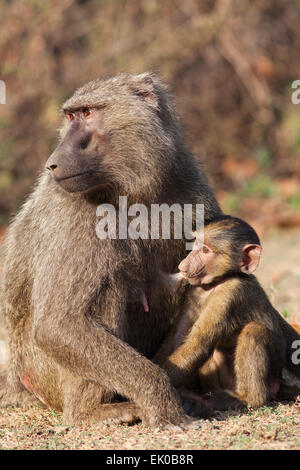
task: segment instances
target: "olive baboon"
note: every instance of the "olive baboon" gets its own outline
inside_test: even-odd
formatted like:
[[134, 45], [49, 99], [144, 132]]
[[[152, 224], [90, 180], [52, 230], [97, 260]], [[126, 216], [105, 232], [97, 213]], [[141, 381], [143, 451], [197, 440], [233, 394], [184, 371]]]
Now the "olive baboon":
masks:
[[[152, 74], [130, 75], [125, 73], [106, 80], [97, 79], [79, 88], [63, 107], [65, 116], [59, 145], [50, 157], [35, 189], [11, 225], [8, 233], [2, 285], [5, 312], [10, 338], [10, 364], [6, 389], [2, 395], [2, 405], [28, 403], [36, 396], [48, 406], [63, 411], [64, 421], [76, 423], [81, 420], [115, 417], [125, 421], [135, 417], [141, 409], [142, 420], [154, 425], [189, 425], [178, 396], [166, 373], [150, 360], [165, 337], [173, 320], [169, 299], [153, 286], [152, 278], [159, 268], [170, 273], [184, 256], [185, 240], [128, 240], [98, 239], [96, 235], [96, 205], [110, 202], [118, 211], [119, 195], [126, 195], [129, 203], [143, 203], [149, 208], [151, 203], [204, 203], [207, 221], [219, 214], [220, 210], [211, 190], [196, 161], [185, 145], [176, 113], [166, 87]], [[144, 291], [150, 311], [146, 313], [139, 299]], [[121, 395], [134, 403], [114, 403]]]
[[[251, 274], [258, 266], [261, 250], [259, 238], [252, 227], [240, 219], [222, 214], [206, 225], [204, 232], [204, 243], [196, 240], [192, 251], [179, 265], [180, 275], [172, 277], [176, 283], [181, 274], [188, 282], [187, 298], [173, 333], [166, 342], [155, 359], [168, 373], [173, 384], [178, 387], [192, 384], [191, 376], [198, 378], [200, 390], [204, 392], [220, 391], [225, 389], [242, 404], [253, 407], [263, 406], [270, 398], [275, 398], [282, 386], [286, 395], [289, 387], [281, 380], [284, 367], [296, 377], [300, 378], [300, 365], [293, 361], [293, 344], [297, 340], [300, 347], [300, 336], [271, 305], [264, 291], [255, 277]], [[223, 394], [216, 394], [212, 403], [216, 407], [225, 398], [226, 406], [230, 404], [230, 399]], [[300, 393], [300, 388], [290, 387], [291, 396]]]

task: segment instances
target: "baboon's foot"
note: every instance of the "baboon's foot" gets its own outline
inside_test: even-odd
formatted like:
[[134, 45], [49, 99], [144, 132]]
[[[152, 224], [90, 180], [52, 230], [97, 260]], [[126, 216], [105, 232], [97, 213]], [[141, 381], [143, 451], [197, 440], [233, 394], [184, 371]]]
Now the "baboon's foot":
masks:
[[139, 407], [133, 403], [129, 402], [121, 402], [123, 403], [100, 404], [96, 409], [83, 411], [79, 411], [70, 407], [66, 408], [63, 413], [63, 421], [67, 424], [76, 426], [80, 423], [87, 424], [94, 422], [98, 422], [106, 424], [133, 424], [141, 421], [141, 411]]
[[163, 430], [167, 430], [179, 432], [189, 430], [195, 430], [200, 428], [202, 424], [201, 420], [193, 418], [187, 415], [183, 415], [183, 417], [175, 422], [171, 422], [163, 418], [161, 420], [157, 420], [148, 419], [150, 420], [145, 419], [145, 424], [156, 429]]
[[28, 409], [37, 407], [41, 408], [45, 408], [45, 405], [33, 395], [26, 390], [18, 390], [16, 391], [9, 388], [5, 388], [7, 389], [0, 390], [0, 408], [4, 408], [12, 406], [13, 407], [19, 407], [24, 409]]
[[[191, 429], [198, 429], [202, 425], [200, 421], [183, 414], [180, 418], [173, 422], [172, 422], [165, 418], [149, 418], [136, 404], [129, 402], [123, 403], [102, 405], [101, 415], [103, 423], [124, 424], [134, 424], [140, 421], [147, 425], [158, 429], [162, 429], [179, 431]], [[108, 417], [104, 417], [107, 413]]]
[[167, 409], [163, 409], [151, 410], [146, 410], [145, 415], [142, 419], [143, 424], [152, 428], [161, 430], [182, 431], [187, 430], [198, 429], [201, 427], [202, 421], [187, 415], [184, 411], [183, 407], [172, 402], [172, 406], [167, 407]]
[[192, 417], [205, 418], [210, 417], [214, 415], [214, 410], [209, 401], [203, 399], [201, 396], [194, 392], [189, 390], [180, 390], [180, 394], [182, 402], [183, 407], [186, 414]]
[[246, 408], [246, 405], [240, 400], [236, 397], [230, 392], [226, 391], [216, 391], [218, 392], [213, 392], [205, 394], [203, 398], [206, 403], [216, 411], [225, 411], [229, 409], [234, 410], [241, 410]]

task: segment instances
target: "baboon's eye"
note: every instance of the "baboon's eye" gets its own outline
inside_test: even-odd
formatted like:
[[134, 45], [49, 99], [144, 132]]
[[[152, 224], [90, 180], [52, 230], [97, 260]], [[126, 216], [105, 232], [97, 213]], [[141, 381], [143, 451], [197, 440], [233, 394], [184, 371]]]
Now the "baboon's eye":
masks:
[[209, 253], [210, 251], [210, 249], [205, 245], [204, 244], [202, 249], [203, 253]]
[[88, 108], [84, 108], [83, 107], [82, 112], [85, 117], [87, 117], [91, 114], [91, 110]]
[[71, 112], [67, 112], [66, 115], [67, 119], [71, 121], [75, 118], [75, 114]]

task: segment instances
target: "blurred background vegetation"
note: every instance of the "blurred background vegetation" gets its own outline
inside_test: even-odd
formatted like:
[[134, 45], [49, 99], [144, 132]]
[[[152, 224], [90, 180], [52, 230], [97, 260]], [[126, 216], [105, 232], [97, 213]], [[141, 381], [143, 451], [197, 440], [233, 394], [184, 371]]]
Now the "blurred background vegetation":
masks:
[[300, 224], [300, 105], [291, 104], [291, 83], [300, 77], [300, 4], [298, 0], [164, 0], [110, 0], [3, 0], [0, 4], [0, 78], [7, 83], [7, 104], [0, 107], [0, 225], [4, 225], [21, 204], [57, 141], [56, 130], [60, 121], [58, 111], [61, 104], [78, 86], [95, 77], [111, 75], [124, 71], [136, 73], [152, 70], [160, 74], [170, 86], [183, 122], [188, 141], [194, 153], [203, 163], [224, 210], [244, 217], [262, 230], [270, 225], [289, 226]]

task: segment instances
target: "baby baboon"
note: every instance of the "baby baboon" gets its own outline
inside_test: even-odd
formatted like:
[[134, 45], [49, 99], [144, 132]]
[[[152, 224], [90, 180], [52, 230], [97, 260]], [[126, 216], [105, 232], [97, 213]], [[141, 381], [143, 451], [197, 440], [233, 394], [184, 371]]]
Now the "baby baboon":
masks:
[[174, 385], [178, 387], [191, 383], [191, 375], [199, 371], [200, 388], [203, 392], [226, 389], [231, 390], [231, 395], [244, 404], [253, 407], [263, 406], [267, 400], [276, 396], [280, 387], [283, 367], [300, 378], [300, 362], [293, 360], [293, 343], [300, 338], [296, 332], [271, 305], [264, 291], [255, 277], [251, 274], [258, 266], [261, 250], [259, 239], [254, 229], [241, 219], [223, 215], [207, 225], [204, 231], [204, 244], [195, 241], [194, 249], [179, 265], [180, 274], [170, 278], [176, 283], [182, 275], [193, 288], [185, 287], [188, 291], [182, 314], [172, 334], [163, 346], [156, 359], [167, 371]]
[[[149, 210], [152, 203], [204, 203], [207, 221], [220, 213], [220, 209], [196, 161], [185, 145], [175, 110], [166, 88], [156, 77], [150, 74], [133, 75], [122, 74], [106, 80], [97, 79], [81, 87], [62, 107], [65, 115], [61, 133], [61, 141], [50, 157], [35, 189], [11, 225], [8, 233], [2, 283], [3, 302], [10, 340], [10, 364], [6, 390], [2, 393], [1, 404], [22, 404], [31, 402], [34, 396], [48, 406], [63, 411], [64, 421], [76, 423], [81, 420], [113, 417], [125, 421], [141, 416], [146, 422], [155, 425], [189, 425], [178, 396], [166, 373], [150, 360], [165, 337], [173, 319], [170, 299], [154, 288], [152, 280], [159, 267], [169, 272], [175, 269], [185, 250], [185, 240], [99, 239], [96, 235], [96, 207], [104, 202], [115, 206], [118, 221], [119, 196], [127, 196], [128, 204], [143, 203]], [[135, 403], [114, 403], [116, 395], [125, 397]], [[139, 302], [145, 292], [148, 304]]]

